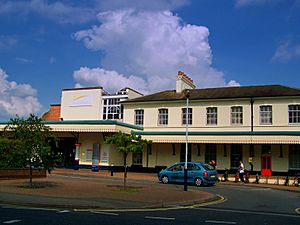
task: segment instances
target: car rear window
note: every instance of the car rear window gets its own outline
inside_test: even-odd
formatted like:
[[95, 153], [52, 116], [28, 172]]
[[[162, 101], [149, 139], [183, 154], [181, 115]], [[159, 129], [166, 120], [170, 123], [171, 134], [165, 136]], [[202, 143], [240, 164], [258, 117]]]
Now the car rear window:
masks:
[[203, 166], [205, 170], [215, 170], [214, 167], [208, 164], [202, 164], [202, 166]]

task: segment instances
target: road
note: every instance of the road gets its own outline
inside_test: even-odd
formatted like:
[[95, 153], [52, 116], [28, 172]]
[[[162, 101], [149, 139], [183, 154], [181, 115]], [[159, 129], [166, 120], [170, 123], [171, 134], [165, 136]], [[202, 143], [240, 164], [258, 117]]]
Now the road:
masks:
[[0, 211], [0, 224], [37, 225], [87, 225], [92, 224], [119, 225], [159, 225], [163, 224], [182, 225], [188, 225], [203, 224], [207, 225], [218, 224], [236, 224], [251, 225], [255, 224], [262, 225], [296, 225], [300, 224], [300, 215], [295, 210], [300, 207], [300, 193], [276, 190], [268, 188], [249, 187], [248, 185], [217, 185], [213, 187], [202, 187], [203, 190], [224, 196], [226, 200], [222, 203], [192, 208], [169, 210], [147, 211], [131, 212], [133, 211], [85, 211], [63, 210], [55, 209], [51, 210], [47, 209], [41, 209], [19, 208], [7, 206], [1, 206]]

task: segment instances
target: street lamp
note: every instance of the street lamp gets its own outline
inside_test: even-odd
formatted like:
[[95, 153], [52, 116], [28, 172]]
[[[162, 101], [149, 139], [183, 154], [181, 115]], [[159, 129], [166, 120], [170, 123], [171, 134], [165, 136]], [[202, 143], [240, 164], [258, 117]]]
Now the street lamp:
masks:
[[188, 128], [189, 116], [188, 109], [189, 105], [189, 101], [190, 93], [188, 89], [185, 94], [186, 100], [186, 143], [185, 154], [185, 158], [184, 175], [184, 191], [187, 191], [188, 189], [187, 181], [188, 173], [187, 165], [188, 157]]

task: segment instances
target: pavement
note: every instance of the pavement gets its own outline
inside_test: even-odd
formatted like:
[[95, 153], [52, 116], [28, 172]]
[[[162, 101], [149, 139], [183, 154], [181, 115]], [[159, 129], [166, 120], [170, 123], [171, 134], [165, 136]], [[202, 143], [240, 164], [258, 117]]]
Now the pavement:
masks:
[[[12, 179], [0, 180], [0, 204], [13, 205], [28, 207], [50, 208], [82, 210], [148, 210], [171, 209], [186, 207], [190, 207], [220, 202], [224, 200], [222, 197], [209, 193], [205, 190], [210, 187], [189, 188], [188, 191], [183, 191], [183, 185], [166, 185], [158, 183], [157, 174], [149, 173], [141, 173], [129, 172], [127, 179], [126, 190], [124, 190], [123, 183], [123, 172], [115, 172], [112, 177], [109, 171], [104, 171], [94, 172], [88, 169], [73, 170], [71, 169], [55, 169], [45, 178], [33, 178], [33, 188], [30, 188], [28, 179]], [[264, 184], [249, 184], [244, 185], [274, 188], [283, 190], [300, 192], [300, 187]], [[221, 182], [216, 185], [240, 185], [233, 182]]]

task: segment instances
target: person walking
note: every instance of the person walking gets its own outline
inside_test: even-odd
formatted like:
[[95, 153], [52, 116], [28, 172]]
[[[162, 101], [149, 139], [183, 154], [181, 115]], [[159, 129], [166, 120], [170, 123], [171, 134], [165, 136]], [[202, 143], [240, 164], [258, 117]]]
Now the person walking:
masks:
[[215, 169], [216, 169], [216, 162], [213, 160], [212, 160], [208, 163]]
[[242, 183], [243, 182], [244, 183], [245, 182], [244, 179], [244, 174], [245, 170], [244, 169], [244, 165], [242, 161], [240, 161], [239, 170], [239, 177]]

